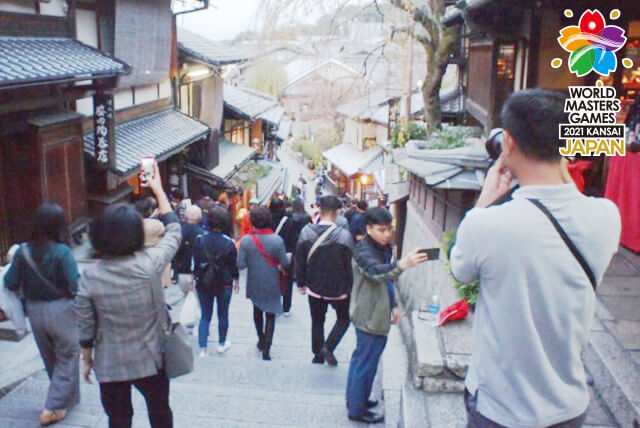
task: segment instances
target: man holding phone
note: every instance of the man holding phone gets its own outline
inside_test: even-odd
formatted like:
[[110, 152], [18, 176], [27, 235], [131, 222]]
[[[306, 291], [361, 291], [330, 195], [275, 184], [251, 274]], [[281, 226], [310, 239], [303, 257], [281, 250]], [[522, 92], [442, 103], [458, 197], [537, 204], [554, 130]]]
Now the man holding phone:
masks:
[[367, 423], [379, 423], [384, 421], [383, 416], [368, 409], [375, 407], [379, 403], [369, 399], [379, 361], [385, 346], [392, 319], [394, 324], [398, 323], [401, 315], [396, 301], [393, 283], [403, 271], [427, 261], [427, 255], [416, 250], [401, 260], [392, 263], [392, 248], [390, 244], [393, 238], [392, 215], [384, 208], [371, 208], [366, 211], [366, 236], [355, 246], [353, 265], [354, 282], [349, 311], [353, 324], [356, 329], [357, 344], [350, 362], [346, 396], [349, 420]]
[[[594, 289], [617, 249], [620, 235], [620, 219], [617, 207], [609, 200], [583, 196], [568, 176], [559, 151], [558, 124], [568, 123], [564, 109], [565, 94], [548, 90], [534, 89], [513, 93], [505, 103], [501, 115], [504, 131], [502, 153], [488, 173], [475, 208], [467, 212], [458, 229], [450, 260], [453, 275], [464, 283], [480, 278], [480, 287], [474, 320], [471, 364], [465, 381], [466, 389], [465, 398], [469, 427], [580, 427], [584, 421], [590, 397], [581, 356], [582, 347], [587, 343], [596, 303]], [[513, 193], [511, 200], [498, 204], [493, 203], [508, 192], [513, 176], [518, 179], [520, 188]]]

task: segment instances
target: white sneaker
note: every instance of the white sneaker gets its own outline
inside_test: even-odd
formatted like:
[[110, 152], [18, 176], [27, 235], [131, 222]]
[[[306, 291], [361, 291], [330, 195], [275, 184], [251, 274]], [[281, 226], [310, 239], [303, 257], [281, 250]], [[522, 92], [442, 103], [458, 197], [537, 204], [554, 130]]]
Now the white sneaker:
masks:
[[285, 311], [284, 314], [285, 317], [290, 317], [291, 315], [290, 311]]
[[201, 350], [199, 354], [199, 357], [202, 358], [207, 357], [207, 352], [206, 348], [201, 348]]
[[224, 353], [230, 349], [232, 345], [230, 341], [227, 340], [224, 344], [218, 345], [217, 349], [218, 353]]

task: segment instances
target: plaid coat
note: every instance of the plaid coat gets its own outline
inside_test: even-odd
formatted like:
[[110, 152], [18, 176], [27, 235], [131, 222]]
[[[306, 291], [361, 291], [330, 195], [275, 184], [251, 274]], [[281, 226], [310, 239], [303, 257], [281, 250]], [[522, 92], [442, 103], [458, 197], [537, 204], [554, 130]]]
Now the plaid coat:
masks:
[[131, 256], [106, 259], [102, 259], [85, 269], [81, 277], [75, 302], [75, 309], [78, 316], [80, 345], [84, 347], [95, 346], [94, 367], [99, 382], [110, 382], [130, 380], [156, 375], [162, 367], [162, 330], [166, 323], [166, 313], [159, 313], [157, 305], [152, 296], [152, 287], [156, 287], [159, 295], [163, 295], [161, 280], [162, 271], [174, 256], [181, 242], [181, 227], [173, 213], [164, 216], [164, 220], [169, 222], [166, 226], [165, 235], [159, 243]]

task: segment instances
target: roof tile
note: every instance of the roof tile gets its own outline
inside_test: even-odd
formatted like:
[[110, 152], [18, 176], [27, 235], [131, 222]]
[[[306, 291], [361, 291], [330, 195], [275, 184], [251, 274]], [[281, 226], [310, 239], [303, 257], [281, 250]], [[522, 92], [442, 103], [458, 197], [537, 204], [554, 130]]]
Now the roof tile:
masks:
[[34, 82], [55, 79], [89, 77], [95, 75], [113, 75], [125, 72], [128, 66], [121, 62], [103, 54], [97, 50], [72, 39], [64, 38], [8, 37], [0, 37], [0, 87], [14, 85], [25, 82]]
[[[142, 156], [154, 156], [158, 158], [195, 141], [206, 135], [211, 130], [208, 126], [171, 108], [120, 124], [116, 125], [116, 169], [118, 173], [125, 174], [138, 167]], [[84, 150], [86, 154], [94, 156], [94, 136], [92, 132], [84, 135]]]

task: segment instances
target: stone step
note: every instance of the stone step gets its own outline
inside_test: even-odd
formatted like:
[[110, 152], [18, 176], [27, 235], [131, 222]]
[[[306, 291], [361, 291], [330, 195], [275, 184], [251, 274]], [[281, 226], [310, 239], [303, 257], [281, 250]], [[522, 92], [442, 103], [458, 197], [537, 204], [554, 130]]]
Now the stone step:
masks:
[[[238, 387], [238, 384], [227, 384], [223, 378], [215, 383], [211, 381], [200, 384], [191, 382], [186, 377], [172, 382], [171, 391], [171, 401], [176, 420], [176, 426], [204, 426], [208, 420], [211, 427], [212, 419], [223, 421], [234, 421], [238, 423], [256, 423], [277, 426], [352, 426], [347, 420], [343, 395], [344, 387], [340, 385], [339, 395], [335, 388], [327, 390], [322, 387], [315, 392], [311, 388], [303, 393], [289, 388], [261, 388], [259, 384], [249, 388]], [[4, 426], [5, 420], [37, 420], [38, 412], [45, 395], [48, 384], [46, 377], [38, 376], [28, 381], [9, 396], [0, 402], [0, 426]], [[82, 384], [82, 402], [69, 415], [68, 420], [64, 422], [71, 426], [104, 426], [104, 419], [97, 386]], [[144, 400], [136, 391], [133, 395], [134, 407], [141, 416], [146, 416]], [[195, 425], [183, 425], [178, 422], [185, 418], [194, 418]], [[143, 417], [139, 424], [133, 425], [146, 426]], [[280, 383], [276, 378], [272, 378], [273, 383]]]
[[401, 420], [401, 411], [400, 407], [401, 397], [401, 386], [407, 381], [408, 375], [408, 360], [407, 349], [403, 341], [399, 327], [392, 326], [382, 358], [381, 367], [382, 388], [384, 400], [385, 428], [398, 428]]
[[639, 376], [640, 368], [629, 353], [607, 329], [603, 324], [614, 319], [602, 304], [598, 302], [596, 314], [596, 321], [592, 327], [590, 344], [586, 348], [583, 354], [583, 359], [589, 373], [594, 379], [594, 388], [599, 397], [614, 416], [617, 423], [622, 427], [635, 427], [640, 426], [640, 381]]
[[429, 423], [426, 407], [426, 397], [425, 393], [416, 389], [410, 382], [404, 382], [401, 387], [401, 399], [399, 428], [416, 428], [420, 427], [429, 428], [433, 427]]

